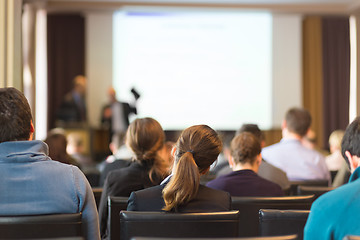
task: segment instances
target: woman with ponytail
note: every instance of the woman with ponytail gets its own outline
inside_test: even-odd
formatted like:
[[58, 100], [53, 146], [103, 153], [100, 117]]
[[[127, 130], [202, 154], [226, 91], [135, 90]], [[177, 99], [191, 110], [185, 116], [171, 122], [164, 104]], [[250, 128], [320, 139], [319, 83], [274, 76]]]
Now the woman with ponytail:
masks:
[[164, 178], [169, 175], [168, 156], [163, 156], [165, 145], [164, 146], [165, 136], [163, 129], [157, 121], [151, 118], [144, 118], [140, 119], [137, 119], [130, 124], [126, 132], [125, 142], [128, 147], [133, 153], [133, 160], [130, 166], [112, 171], [108, 175], [105, 181], [99, 207], [100, 229], [102, 239], [107, 239], [107, 221], [108, 215], [107, 200], [108, 196], [119, 196], [128, 197], [132, 191], [135, 191], [154, 186], [159, 185]]
[[222, 143], [217, 133], [211, 127], [204, 125], [197, 125], [185, 129], [181, 134], [173, 149], [174, 163], [171, 175], [161, 183], [161, 185], [134, 192], [130, 196], [128, 203], [128, 210], [133, 211], [156, 211], [179, 212], [200, 212], [227, 211], [231, 209], [231, 199], [229, 194], [225, 192], [209, 188], [200, 184], [200, 175], [207, 173], [211, 165], [217, 158], [222, 149]]

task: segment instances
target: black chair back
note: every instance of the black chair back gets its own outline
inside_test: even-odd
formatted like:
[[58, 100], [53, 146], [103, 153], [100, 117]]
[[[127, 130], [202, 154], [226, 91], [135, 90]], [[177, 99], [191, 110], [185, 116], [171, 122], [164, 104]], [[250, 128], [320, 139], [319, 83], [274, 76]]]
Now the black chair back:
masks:
[[120, 214], [120, 236], [121, 240], [128, 240], [134, 237], [160, 237], [197, 238], [238, 237], [239, 214], [239, 211], [218, 212], [204, 213], [178, 213], [152, 212], [122, 211]]
[[259, 227], [259, 209], [269, 209], [292, 210], [310, 210], [311, 205], [314, 200], [314, 195], [310, 195], [308, 196], [298, 196], [276, 197], [232, 197], [232, 209], [240, 211], [239, 231], [240, 237], [248, 237], [259, 236], [260, 232]]
[[303, 232], [308, 216], [310, 212], [309, 210], [278, 210], [262, 209], [259, 211], [260, 231], [260, 236], [273, 236], [293, 234], [297, 234], [299, 240], [303, 240]]
[[94, 198], [96, 203], [97, 209], [98, 207], [100, 202], [101, 196], [103, 189], [104, 188], [92, 188], [94, 196]]
[[313, 186], [299, 185], [297, 190], [297, 194], [300, 195], [315, 195], [315, 200], [323, 194], [335, 189], [335, 187], [321, 186]]
[[128, 197], [119, 197], [109, 196], [108, 199], [108, 213], [109, 211], [108, 218], [108, 224], [107, 222], [108, 229], [109, 239], [114, 240], [120, 240], [120, 231], [119, 233], [120, 225], [120, 211], [125, 210], [127, 209], [127, 205]]
[[82, 236], [81, 224], [81, 213], [76, 213], [72, 214], [60, 214], [42, 215], [20, 216], [0, 216], [0, 239], [27, 239], [63, 237], [73, 237]]
[[298, 194], [297, 193], [298, 186], [322, 186], [324, 187], [329, 186], [329, 182], [330, 181], [322, 179], [324, 180], [314, 180], [296, 181], [290, 181], [290, 188], [289, 195], [293, 196]]

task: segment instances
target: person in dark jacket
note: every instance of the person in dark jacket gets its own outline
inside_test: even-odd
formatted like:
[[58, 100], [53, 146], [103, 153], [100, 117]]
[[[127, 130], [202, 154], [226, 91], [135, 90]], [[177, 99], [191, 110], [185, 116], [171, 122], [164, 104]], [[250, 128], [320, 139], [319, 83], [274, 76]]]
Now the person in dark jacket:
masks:
[[99, 206], [100, 228], [101, 236], [103, 239], [108, 237], [107, 222], [108, 215], [107, 202], [108, 196], [121, 196], [128, 197], [132, 191], [136, 191], [160, 184], [163, 179], [168, 175], [168, 162], [161, 154], [165, 139], [165, 134], [160, 124], [155, 119], [149, 118], [143, 118], [141, 119], [137, 119], [130, 124], [127, 130], [126, 137], [126, 144], [133, 153], [133, 162], [127, 167], [111, 171], [108, 175], [105, 181]]
[[222, 149], [222, 143], [217, 133], [207, 125], [198, 125], [187, 128], [183, 131], [173, 149], [174, 163], [172, 173], [161, 185], [138, 191], [132, 193], [128, 201], [128, 211], [156, 211], [179, 212], [203, 212], [226, 211], [231, 210], [231, 198], [229, 194], [225, 192], [212, 189], [200, 184], [200, 175], [207, 173], [211, 165], [217, 158]]
[[258, 176], [257, 173], [262, 160], [261, 153], [261, 145], [259, 139], [254, 135], [248, 132], [243, 132], [236, 136], [232, 140], [230, 149], [231, 153], [229, 161], [234, 172], [219, 177], [207, 183], [207, 186], [216, 189], [228, 192], [233, 196], [283, 196], [284, 194], [280, 186], [276, 184]]

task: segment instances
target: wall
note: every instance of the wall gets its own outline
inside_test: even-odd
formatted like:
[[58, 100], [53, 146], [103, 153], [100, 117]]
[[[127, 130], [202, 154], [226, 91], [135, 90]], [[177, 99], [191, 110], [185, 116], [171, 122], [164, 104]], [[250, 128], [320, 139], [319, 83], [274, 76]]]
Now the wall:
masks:
[[273, 90], [272, 88], [273, 96], [273, 114], [272, 116], [274, 128], [280, 128], [283, 117], [288, 109], [295, 106], [302, 106], [302, 16], [297, 14], [274, 14], [273, 17]]
[[2, 0], [0, 3], [0, 87], [8, 87], [12, 86], [18, 89], [22, 90], [22, 72], [21, 49], [21, 20], [22, 0]]
[[112, 52], [113, 48], [112, 27], [112, 16], [113, 12], [102, 12], [98, 13], [94, 12], [89, 12], [85, 14], [86, 36], [86, 44], [85, 71], [88, 79], [87, 100], [89, 125], [94, 126], [99, 126], [101, 115], [101, 108], [107, 101], [107, 90], [112, 84], [113, 72], [113, 59]]

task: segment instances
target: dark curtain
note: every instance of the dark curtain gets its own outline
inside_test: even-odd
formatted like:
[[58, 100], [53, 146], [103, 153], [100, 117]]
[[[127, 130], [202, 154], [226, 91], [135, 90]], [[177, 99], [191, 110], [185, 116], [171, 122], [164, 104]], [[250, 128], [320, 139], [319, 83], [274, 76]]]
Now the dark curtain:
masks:
[[85, 22], [84, 17], [79, 14], [49, 14], [47, 18], [47, 31], [48, 65], [48, 125], [50, 129], [55, 127], [56, 113], [65, 94], [71, 91], [73, 84], [73, 78], [77, 75], [84, 75], [85, 69]]
[[328, 139], [332, 131], [339, 129], [345, 129], [349, 122], [349, 101], [350, 79], [350, 48], [349, 17], [324, 17], [322, 21], [323, 62], [323, 111], [324, 115], [323, 119], [324, 127], [324, 139]]

